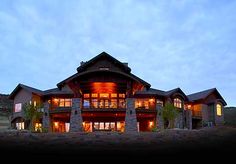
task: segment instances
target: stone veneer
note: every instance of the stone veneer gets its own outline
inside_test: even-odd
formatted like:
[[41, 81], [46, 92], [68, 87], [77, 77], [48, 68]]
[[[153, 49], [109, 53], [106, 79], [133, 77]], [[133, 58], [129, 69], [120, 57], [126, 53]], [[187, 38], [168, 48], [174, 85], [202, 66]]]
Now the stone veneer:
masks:
[[157, 113], [156, 118], [156, 127], [159, 129], [164, 129], [164, 125], [163, 120], [161, 113], [162, 107], [161, 105], [156, 105], [156, 109]]
[[44, 104], [44, 110], [42, 122], [43, 124], [43, 128], [49, 131], [50, 131], [50, 121], [49, 108], [49, 104], [50, 103], [46, 102]]
[[138, 131], [137, 126], [137, 120], [135, 106], [134, 104], [135, 102], [134, 98], [127, 98], [126, 100], [127, 104], [127, 108], [125, 118], [125, 132], [127, 133], [132, 132], [136, 132]]
[[83, 130], [83, 128], [82, 123], [83, 123], [81, 111], [81, 98], [73, 98], [72, 101], [72, 107], [70, 119], [70, 132], [82, 132]]
[[190, 110], [185, 110], [186, 124], [186, 128], [190, 129], [191, 131], [192, 129], [192, 111]]
[[[183, 116], [183, 111], [180, 111], [176, 119], [175, 120], [175, 128], [179, 128], [183, 129], [184, 127], [183, 123], [184, 125]], [[181, 108], [181, 110], [182, 110], [182, 109]]]

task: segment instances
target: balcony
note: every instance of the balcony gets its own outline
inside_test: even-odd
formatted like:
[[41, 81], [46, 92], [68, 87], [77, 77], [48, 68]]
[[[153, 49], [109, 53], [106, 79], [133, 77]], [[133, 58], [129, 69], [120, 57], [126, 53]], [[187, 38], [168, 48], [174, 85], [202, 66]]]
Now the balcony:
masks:
[[192, 117], [198, 118], [202, 118], [202, 112], [200, 111], [192, 111]]
[[71, 112], [72, 107], [55, 107], [50, 110], [48, 111], [51, 113], [62, 113]]

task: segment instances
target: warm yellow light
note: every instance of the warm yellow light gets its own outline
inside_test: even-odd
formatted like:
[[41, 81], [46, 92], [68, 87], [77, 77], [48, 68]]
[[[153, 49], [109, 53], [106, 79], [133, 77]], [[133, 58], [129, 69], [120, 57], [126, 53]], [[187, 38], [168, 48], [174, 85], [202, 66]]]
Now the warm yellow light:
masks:
[[152, 127], [153, 125], [153, 121], [150, 121], [149, 123], [149, 127]]
[[82, 126], [85, 126], [85, 122], [81, 123], [84, 125]]
[[191, 105], [188, 105], [187, 108], [190, 109], [191, 109]]
[[153, 99], [149, 99], [149, 102], [152, 103], [156, 100]]
[[59, 124], [58, 122], [54, 122], [54, 126], [57, 128]]
[[55, 98], [52, 100], [56, 103], [60, 100], [56, 98]]

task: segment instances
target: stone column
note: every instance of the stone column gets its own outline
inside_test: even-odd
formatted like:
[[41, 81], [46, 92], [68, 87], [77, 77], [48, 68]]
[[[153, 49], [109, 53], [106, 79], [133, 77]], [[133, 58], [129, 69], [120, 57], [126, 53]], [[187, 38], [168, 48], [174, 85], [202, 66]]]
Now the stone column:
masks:
[[190, 130], [192, 130], [192, 111], [187, 109], [185, 113], [186, 121], [186, 127]]
[[83, 120], [82, 122], [81, 106], [81, 98], [73, 98], [72, 101], [72, 107], [70, 119], [70, 132], [82, 132], [83, 130], [83, 125], [82, 127]]
[[137, 120], [135, 107], [134, 103], [134, 101], [135, 103], [134, 98], [127, 98], [126, 100], [127, 106], [125, 118], [125, 131], [126, 133], [133, 132], [137, 132], [138, 128], [137, 130]]
[[184, 127], [183, 123], [184, 125], [183, 116], [183, 111], [181, 111], [178, 116], [175, 120], [175, 128], [178, 128], [183, 129]]
[[162, 106], [160, 105], [156, 105], [156, 109], [157, 113], [156, 118], [156, 127], [159, 129], [164, 129], [164, 123], [161, 113]]
[[43, 128], [49, 132], [51, 131], [50, 125], [50, 121], [49, 108], [49, 104], [46, 100], [46, 102], [44, 102], [44, 109], [42, 122], [43, 124]]

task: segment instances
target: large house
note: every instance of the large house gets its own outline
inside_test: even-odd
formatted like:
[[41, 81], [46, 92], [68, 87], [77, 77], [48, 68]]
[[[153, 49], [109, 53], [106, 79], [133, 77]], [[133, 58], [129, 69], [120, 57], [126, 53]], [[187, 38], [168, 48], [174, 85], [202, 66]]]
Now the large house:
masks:
[[135, 75], [131, 73], [131, 69], [127, 63], [122, 63], [105, 52], [103, 52], [87, 62], [81, 62], [75, 74], [58, 83], [56, 88], [44, 91], [21, 84], [18, 85], [10, 95], [9, 98], [14, 100], [14, 107], [11, 122], [13, 128], [20, 129], [25, 129], [29, 124], [24, 115], [23, 107], [25, 103], [30, 103], [34, 105], [43, 104], [42, 110], [43, 114], [42, 118], [34, 123], [36, 129], [46, 129], [50, 132], [78, 132], [83, 131], [87, 132], [102, 131], [136, 132], [139, 131], [150, 131], [155, 128], [162, 128], [167, 123], [163, 121], [160, 110], [167, 102], [172, 103], [178, 110], [179, 114], [175, 121], [175, 128], [185, 128], [190, 129], [205, 126], [216, 126], [224, 123], [224, 116], [223, 109], [226, 104], [225, 100], [215, 88], [196, 93], [187, 96], [180, 88], [173, 89], [168, 91], [164, 91], [152, 88], [150, 84]]

